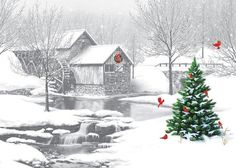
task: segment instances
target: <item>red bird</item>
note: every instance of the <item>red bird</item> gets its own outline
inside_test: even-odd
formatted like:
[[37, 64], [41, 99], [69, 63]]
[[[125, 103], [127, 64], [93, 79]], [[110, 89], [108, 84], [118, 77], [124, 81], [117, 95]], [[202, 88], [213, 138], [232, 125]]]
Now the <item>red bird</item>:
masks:
[[164, 136], [159, 139], [161, 139], [165, 140], [168, 139], [168, 135], [166, 133]]
[[222, 42], [218, 40], [217, 42], [212, 45], [218, 49], [220, 49], [222, 43], [220, 43]]
[[162, 104], [163, 106], [164, 101], [165, 100], [160, 97], [158, 97], [158, 109]]
[[190, 79], [194, 78], [193, 77], [192, 73], [190, 73], [189, 76]]
[[220, 120], [219, 122], [218, 120], [218, 124], [221, 129], [223, 129], [223, 125]]
[[202, 92], [207, 96], [208, 97], [209, 97], [208, 94], [208, 90], [206, 90]]
[[187, 113], [188, 112], [189, 112], [188, 108], [184, 106], [183, 111]]

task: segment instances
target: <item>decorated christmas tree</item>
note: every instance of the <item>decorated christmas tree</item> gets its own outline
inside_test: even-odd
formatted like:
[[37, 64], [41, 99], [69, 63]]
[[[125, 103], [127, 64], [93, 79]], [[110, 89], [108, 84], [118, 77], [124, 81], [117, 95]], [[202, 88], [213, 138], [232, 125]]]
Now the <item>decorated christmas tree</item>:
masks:
[[203, 140], [203, 134], [209, 137], [222, 134], [221, 133], [220, 127], [217, 121], [219, 120], [218, 116], [214, 113], [213, 109], [216, 103], [211, 99], [208, 98], [208, 94], [210, 87], [205, 84], [205, 80], [202, 75], [204, 74], [200, 69], [197, 63], [195, 57], [191, 66], [188, 71], [188, 75], [183, 84], [183, 88], [179, 93], [181, 96], [173, 106], [173, 118], [168, 120], [167, 121], [167, 125], [168, 129], [165, 131], [174, 135], [178, 135], [186, 139], [193, 141], [199, 140]]

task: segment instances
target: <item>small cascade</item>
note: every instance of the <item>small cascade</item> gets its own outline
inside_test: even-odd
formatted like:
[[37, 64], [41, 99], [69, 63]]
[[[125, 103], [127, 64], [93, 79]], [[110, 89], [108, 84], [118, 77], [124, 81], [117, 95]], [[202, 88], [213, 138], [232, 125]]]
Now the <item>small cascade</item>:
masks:
[[81, 125], [79, 131], [78, 131], [74, 133], [63, 135], [60, 139], [60, 143], [65, 145], [80, 144], [84, 142], [85, 142], [87, 133], [88, 131], [88, 126], [92, 123], [81, 123]]

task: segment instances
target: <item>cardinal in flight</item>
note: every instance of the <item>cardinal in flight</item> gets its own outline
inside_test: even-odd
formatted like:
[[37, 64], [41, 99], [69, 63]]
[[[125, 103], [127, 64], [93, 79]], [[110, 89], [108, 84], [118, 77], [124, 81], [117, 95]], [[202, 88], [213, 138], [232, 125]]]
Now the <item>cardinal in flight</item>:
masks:
[[158, 109], [162, 104], [163, 106], [164, 101], [165, 100], [160, 97], [158, 97]]
[[222, 42], [218, 40], [217, 42], [212, 45], [218, 49], [220, 49], [222, 43], [220, 43]]

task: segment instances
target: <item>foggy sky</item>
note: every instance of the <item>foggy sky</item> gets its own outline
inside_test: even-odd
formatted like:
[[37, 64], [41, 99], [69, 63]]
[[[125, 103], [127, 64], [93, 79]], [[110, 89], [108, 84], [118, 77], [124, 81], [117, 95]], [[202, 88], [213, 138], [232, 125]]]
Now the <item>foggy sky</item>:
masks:
[[[100, 13], [123, 14], [129, 14], [132, 9], [134, 8], [135, 4], [135, 0], [38, 0], [41, 2], [45, 2], [54, 4], [60, 6], [62, 6], [65, 12], [73, 12], [80, 11], [90, 13], [97, 13], [102, 14]], [[32, 4], [34, 0], [25, 0], [27, 6]]]

